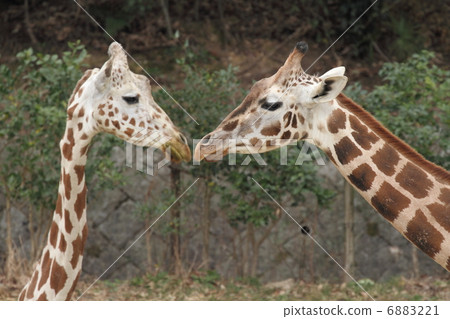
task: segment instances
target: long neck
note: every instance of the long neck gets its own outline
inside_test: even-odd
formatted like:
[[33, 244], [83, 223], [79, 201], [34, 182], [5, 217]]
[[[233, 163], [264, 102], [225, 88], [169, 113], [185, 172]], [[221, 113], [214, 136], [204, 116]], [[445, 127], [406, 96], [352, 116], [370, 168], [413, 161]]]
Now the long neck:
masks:
[[43, 250], [41, 258], [34, 271], [30, 280], [21, 292], [19, 300], [33, 299], [38, 300], [67, 300], [71, 297], [81, 271], [84, 246], [87, 236], [86, 209], [86, 197], [85, 168], [88, 146], [92, 137], [83, 132], [83, 118], [77, 121], [70, 118], [67, 122], [65, 133], [60, 143], [61, 157], [61, 174], [58, 191], [58, 198], [46, 245]]
[[450, 271], [450, 174], [443, 169], [429, 162], [391, 133], [359, 106], [341, 94], [332, 104], [332, 109], [328, 108], [328, 116], [316, 121], [313, 131], [310, 135], [314, 142], [325, 151], [341, 173], [368, 202], [404, 236], [443, 267]]

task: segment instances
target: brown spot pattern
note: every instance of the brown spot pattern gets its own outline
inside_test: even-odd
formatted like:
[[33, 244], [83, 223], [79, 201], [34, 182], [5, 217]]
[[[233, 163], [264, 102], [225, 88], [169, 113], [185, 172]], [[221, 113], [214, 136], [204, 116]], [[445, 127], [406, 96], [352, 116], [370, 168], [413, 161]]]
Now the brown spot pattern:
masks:
[[26, 297], [27, 298], [29, 299], [33, 297], [34, 291], [37, 283], [39, 272], [37, 271], [35, 271], [33, 275], [32, 279], [29, 286], [27, 290]]
[[238, 120], [234, 120], [234, 121], [229, 122], [223, 126], [223, 130], [226, 131], [230, 131], [234, 130], [237, 126], [239, 121]]
[[49, 251], [47, 251], [44, 256], [42, 260], [41, 269], [42, 273], [40, 281], [39, 280], [38, 291], [47, 281], [49, 276], [51, 264], [50, 255]]
[[290, 125], [292, 114], [292, 112], [288, 112], [283, 116], [283, 120], [285, 124], [285, 127], [288, 127]]
[[265, 136], [274, 136], [278, 135], [281, 129], [281, 127], [280, 122], [277, 122], [277, 123], [269, 127], [266, 127], [261, 130], [261, 134]]
[[372, 156], [372, 160], [379, 170], [388, 176], [392, 176], [395, 172], [395, 167], [400, 159], [398, 152], [394, 148], [387, 144], [386, 144], [380, 149]]
[[62, 216], [62, 198], [60, 193], [58, 193], [57, 201], [56, 206], [55, 213], [61, 216]]
[[83, 213], [86, 206], [86, 195], [87, 189], [85, 184], [84, 187], [82, 191], [77, 195], [77, 198], [74, 205], [74, 209], [77, 215], [79, 221], [81, 218]]
[[64, 253], [66, 251], [67, 245], [67, 240], [66, 242], [65, 237], [61, 232], [60, 234], [60, 240], [59, 245], [58, 247], [60, 251]]
[[352, 184], [362, 191], [366, 191], [370, 189], [374, 180], [376, 176], [376, 174], [368, 164], [364, 163], [352, 171], [352, 172], [348, 177]]
[[47, 292], [43, 292], [38, 298], [37, 301], [47, 301], [48, 299], [46, 293]]
[[55, 261], [53, 261], [52, 272], [51, 276], [50, 277], [50, 287], [55, 290], [55, 294], [58, 294], [64, 287], [66, 283], [68, 277], [65, 269], [61, 266]]
[[371, 203], [375, 208], [383, 217], [392, 222], [396, 219], [398, 215], [401, 211], [409, 206], [410, 200], [398, 191], [392, 186], [386, 182], [384, 182], [376, 194], [371, 200]]
[[70, 234], [73, 228], [73, 226], [70, 219], [70, 214], [68, 210], [66, 208], [64, 211], [64, 219], [65, 229], [68, 234]]
[[77, 266], [80, 255], [81, 257], [83, 252], [84, 246], [84, 240], [80, 235], [72, 242], [73, 250], [73, 254], [70, 262], [72, 266], [72, 268], [75, 268]]
[[287, 131], [283, 133], [281, 137], [281, 139], [289, 139], [291, 135], [291, 132], [289, 131]]
[[67, 300], [70, 300], [77, 283], [80, 275], [80, 274], [79, 272], [73, 283], [72, 282], [72, 286], [69, 291], [67, 295]]
[[133, 129], [129, 128], [128, 127], [125, 131], [125, 134], [130, 137], [131, 137], [134, 131]]
[[445, 229], [450, 233], [450, 206], [445, 206], [438, 203], [434, 203], [434, 204], [427, 205], [427, 208], [430, 210], [431, 214], [441, 226]]
[[411, 163], [407, 163], [403, 168], [401, 172], [396, 176], [395, 180], [405, 189], [417, 198], [423, 198], [428, 195], [429, 191], [433, 184], [424, 171], [415, 165]]
[[85, 169], [84, 165], [76, 165], [75, 164], [74, 169], [77, 176], [78, 182], [79, 185], [81, 183], [84, 175], [84, 169]]
[[117, 128], [119, 131], [120, 129], [120, 125], [118, 121], [113, 120], [111, 121], [113, 125], [113, 126]]
[[57, 247], [56, 246], [58, 235], [59, 230], [58, 226], [55, 221], [53, 221], [50, 230], [49, 239], [50, 243], [53, 247]]
[[300, 114], [298, 115], [300, 123], [303, 124], [304, 124], [305, 120], [305, 118]]
[[135, 119], [133, 118], [131, 118], [129, 122], [131, 125], [135, 125], [136, 123]]
[[405, 236], [420, 249], [428, 255], [432, 257], [440, 251], [440, 246], [444, 239], [443, 235], [439, 233], [437, 229], [430, 224], [421, 210], [417, 210], [414, 218], [408, 223], [406, 231]]
[[65, 196], [69, 201], [71, 194], [71, 181], [70, 174], [66, 174], [64, 169], [63, 174], [63, 184], [65, 192]]
[[440, 191], [439, 200], [444, 203], [446, 204], [450, 204], [450, 189], [448, 188], [442, 188]]
[[339, 109], [337, 109], [332, 112], [330, 117], [327, 122], [327, 126], [329, 131], [334, 134], [334, 133], [338, 133], [339, 129], [344, 129], [346, 125], [346, 113]]
[[353, 130], [352, 135], [357, 143], [363, 148], [368, 151], [371, 147], [371, 144], [373, 144], [379, 140], [379, 136], [378, 138], [373, 132], [369, 132], [369, 131], [368, 127], [362, 124], [354, 115], [350, 115], [349, 119], [350, 121], [350, 125]]
[[344, 165], [349, 163], [354, 159], [362, 154], [361, 150], [358, 148], [356, 146], [348, 137], [343, 137], [338, 143], [334, 145], [335, 151], [339, 161], [341, 163]]

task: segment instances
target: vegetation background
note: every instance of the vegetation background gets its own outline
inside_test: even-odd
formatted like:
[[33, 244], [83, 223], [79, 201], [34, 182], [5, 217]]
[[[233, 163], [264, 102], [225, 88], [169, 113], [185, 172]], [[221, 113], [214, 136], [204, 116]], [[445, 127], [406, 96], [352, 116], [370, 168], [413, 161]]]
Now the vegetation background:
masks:
[[[450, 278], [447, 272], [413, 247], [366, 203], [349, 189], [332, 165], [318, 166], [305, 156], [303, 166], [279, 165], [279, 152], [271, 152], [261, 156], [269, 165], [260, 167], [253, 159], [248, 165], [229, 166], [224, 163], [170, 165], [152, 177], [138, 170], [140, 163], [126, 168], [123, 143], [114, 137], [98, 136], [89, 154], [87, 174], [89, 236], [86, 248], [83, 272], [76, 294], [80, 294], [199, 176], [199, 182], [85, 295], [85, 299], [185, 299], [189, 300], [274, 299], [366, 299], [360, 288], [253, 183], [252, 177], [262, 184], [358, 282], [377, 299], [450, 299]], [[371, 5], [371, 1], [330, 0], [278, 1], [211, 0], [207, 1], [84, 0], [79, 2], [200, 124], [196, 124], [153, 82], [154, 97], [191, 141], [214, 129], [224, 116], [239, 104], [252, 82], [275, 72], [299, 40], [307, 41], [310, 49], [303, 62], [307, 68]], [[111, 39], [72, 1], [6, 0], [0, 4], [0, 260], [0, 299], [15, 299], [27, 279], [43, 245], [56, 200], [59, 166], [58, 143], [64, 128], [65, 108], [72, 89], [84, 70], [104, 64]], [[350, 85], [346, 92], [392, 130], [429, 159], [450, 169], [450, 73], [448, 69], [450, 52], [450, 2], [444, 1], [379, 0], [308, 71], [320, 74], [335, 66], [346, 65]], [[301, 146], [288, 148], [288, 164], [296, 162]], [[144, 73], [137, 65], [130, 64], [135, 72]], [[247, 156], [237, 156], [237, 163], [242, 163]]]

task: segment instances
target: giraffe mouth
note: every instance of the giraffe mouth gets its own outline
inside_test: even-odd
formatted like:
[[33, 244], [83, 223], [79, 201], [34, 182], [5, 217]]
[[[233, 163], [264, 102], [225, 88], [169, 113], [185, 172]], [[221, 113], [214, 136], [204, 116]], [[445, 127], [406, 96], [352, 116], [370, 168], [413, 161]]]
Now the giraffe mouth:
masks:
[[183, 161], [188, 162], [191, 160], [191, 152], [189, 146], [183, 142], [176, 139], [172, 139], [172, 140], [161, 146], [161, 150], [165, 153], [166, 157], [170, 159], [171, 161], [175, 163], [179, 163]]

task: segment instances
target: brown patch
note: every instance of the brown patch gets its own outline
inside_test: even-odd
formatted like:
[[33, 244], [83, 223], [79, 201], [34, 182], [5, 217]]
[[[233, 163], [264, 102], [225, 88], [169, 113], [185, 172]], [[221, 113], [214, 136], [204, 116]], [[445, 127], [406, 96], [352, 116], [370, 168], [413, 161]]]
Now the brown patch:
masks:
[[450, 188], [442, 188], [440, 191], [439, 200], [445, 204], [450, 204]]
[[392, 186], [386, 182], [383, 183], [378, 191], [375, 196], [371, 199], [371, 203], [375, 208], [383, 217], [392, 222], [396, 219], [398, 215], [401, 211], [409, 206], [410, 200], [405, 196], [398, 191]]
[[73, 226], [70, 219], [70, 214], [68, 210], [66, 208], [64, 211], [64, 219], [65, 229], [68, 234], [70, 234], [73, 228]]
[[104, 116], [106, 114], [102, 109], [100, 110], [99, 111], [99, 115]]
[[46, 296], [46, 292], [43, 292], [37, 299], [37, 301], [48, 301], [47, 294]]
[[415, 165], [411, 163], [407, 163], [403, 168], [401, 172], [397, 175], [395, 179], [400, 185], [402, 187], [408, 191], [417, 198], [423, 198], [428, 195], [429, 191], [433, 184], [425, 172]]
[[366, 191], [370, 189], [374, 180], [376, 176], [376, 174], [368, 164], [364, 163], [358, 167], [354, 170], [352, 172], [348, 177], [352, 184], [358, 188], [362, 191]]
[[64, 253], [66, 251], [67, 245], [67, 240], [66, 242], [65, 237], [61, 232], [60, 234], [60, 238], [59, 245], [58, 247], [60, 251]]
[[72, 103], [75, 97], [75, 95], [80, 88], [87, 80], [91, 75], [92, 71], [93, 70], [87, 70], [82, 77], [77, 83], [75, 87], [69, 100], [69, 105]]
[[450, 256], [447, 260], [446, 269], [450, 271]]
[[293, 128], [297, 128], [297, 118], [296, 114], [294, 114], [292, 120], [292, 126]]
[[84, 245], [86, 238], [82, 238], [80, 235], [72, 242], [73, 250], [73, 254], [70, 262], [72, 266], [72, 268], [75, 268], [77, 266], [78, 262], [80, 256], [82, 256], [84, 248]]
[[50, 279], [50, 287], [55, 290], [55, 294], [58, 294], [64, 287], [66, 283], [68, 277], [65, 269], [61, 266], [56, 261], [53, 261], [52, 272]]
[[372, 144], [376, 143], [379, 139], [373, 132], [369, 132], [369, 131], [368, 127], [362, 124], [354, 115], [350, 115], [349, 119], [351, 127], [354, 131], [352, 135], [357, 143], [362, 147], [368, 151], [371, 147], [371, 143]]
[[67, 112], [68, 118], [68, 120], [72, 120], [74, 113], [75, 110], [78, 105], [78, 103], [75, 104], [69, 108], [68, 108]]
[[120, 129], [120, 125], [118, 121], [113, 120], [111, 121], [113, 125], [113, 126], [117, 128], [119, 131]]
[[250, 140], [251, 145], [255, 146], [258, 142], [260, 140], [258, 138], [254, 137], [251, 139]]
[[83, 133], [81, 137], [82, 140], [84, 140], [88, 139], [88, 135], [84, 133]]
[[109, 119], [106, 119], [104, 124], [106, 127], [109, 126]]
[[57, 201], [56, 206], [55, 213], [61, 216], [62, 216], [62, 197], [60, 193], [58, 193]]
[[71, 194], [71, 183], [70, 174], [66, 174], [64, 168], [63, 170], [63, 183], [65, 192], [65, 196], [69, 201]]
[[50, 229], [49, 236], [49, 241], [52, 246], [56, 248], [56, 246], [59, 230], [58, 226], [55, 221], [53, 221]]
[[331, 161], [337, 166], [336, 160], [334, 158], [330, 150], [328, 149], [329, 150], [325, 151], [326, 154]]
[[283, 133], [281, 137], [281, 139], [289, 139], [291, 135], [291, 132], [289, 131], [287, 131]]
[[18, 300], [20, 301], [24, 301], [25, 297], [26, 290], [25, 289], [23, 290], [22, 291], [19, 296]]
[[277, 123], [269, 127], [266, 127], [261, 130], [261, 134], [265, 136], [274, 136], [278, 135], [281, 129], [281, 127], [280, 122], [277, 122]]
[[347, 137], [343, 137], [338, 143], [334, 145], [335, 151], [339, 161], [341, 163], [344, 165], [349, 163], [354, 159], [357, 157], [362, 155], [362, 153], [360, 149]]
[[117, 107], [115, 107], [114, 110], [115, 113], [117, 114], [119, 111]]
[[114, 115], [114, 113], [113, 112], [109, 112], [108, 115], [109, 117], [113, 117]]
[[443, 235], [439, 233], [437, 229], [430, 224], [425, 216], [421, 210], [417, 210], [413, 219], [408, 223], [406, 232], [405, 236], [420, 249], [428, 255], [433, 258], [435, 254], [439, 252], [441, 248], [441, 244], [444, 239]]
[[330, 117], [327, 122], [327, 126], [329, 131], [334, 134], [335, 133], [336, 133], [341, 129], [345, 129], [346, 125], [346, 114], [340, 109], [336, 109], [331, 113]]
[[78, 182], [79, 185], [82, 181], [84, 174], [85, 166], [83, 165], [75, 165], [74, 168], [74, 170], [77, 176]]
[[86, 205], [86, 197], [87, 189], [85, 184], [84, 187], [82, 191], [77, 195], [77, 198], [74, 205], [74, 209], [77, 215], [78, 219], [79, 220], [80, 220], [85, 209]]
[[135, 119], [133, 118], [131, 118], [129, 122], [131, 125], [135, 125], [136, 123]]
[[298, 117], [301, 124], [304, 124], [305, 120], [305, 118], [300, 114], [298, 114]]
[[62, 152], [64, 157], [69, 161], [73, 160], [72, 159], [72, 154], [73, 146], [67, 143], [65, 143], [62, 148]]
[[292, 112], [288, 112], [283, 116], [283, 120], [285, 124], [285, 127], [288, 127], [290, 124], [292, 116]]
[[231, 131], [235, 129], [237, 127], [239, 120], [236, 120], [229, 122], [225, 125], [223, 126], [223, 130], [226, 131]]
[[122, 119], [125, 121], [129, 119], [127, 118], [129, 118], [127, 114], [123, 114], [122, 117]]
[[85, 113], [84, 109], [85, 108], [81, 107], [78, 113], [78, 117], [83, 117]]
[[105, 107], [106, 105], [105, 104], [101, 104], [97, 107], [100, 109], [106, 108]]
[[112, 104], [108, 104], [107, 106], [110, 111], [113, 107]]
[[446, 206], [436, 203], [432, 204], [426, 206], [430, 211], [432, 216], [435, 218], [438, 223], [450, 233], [450, 206], [448, 205]]
[[81, 131], [83, 127], [83, 123], [81, 121], [79, 124], [78, 122], [77, 128], [78, 126], [78, 131]]
[[294, 140], [298, 140], [299, 138], [299, 132], [295, 132], [295, 133], [293, 137]]
[[86, 154], [89, 148], [89, 144], [86, 144], [85, 146], [81, 148], [80, 152], [80, 156], [82, 156]]
[[131, 137], [134, 132], [134, 130], [130, 128], [128, 128], [125, 130], [125, 134], [130, 137]]
[[139, 127], [144, 128], [145, 127], [145, 123], [146, 122], [142, 121], [139, 123]]
[[27, 299], [31, 299], [33, 296], [35, 288], [37, 283], [39, 272], [36, 270], [33, 275], [32, 279], [26, 293], [26, 297]]
[[404, 142], [390, 132], [375, 119], [374, 117], [353, 101], [341, 93], [337, 98], [337, 100], [341, 106], [345, 108], [355, 115], [365, 124], [381, 138], [387, 142], [404, 156], [426, 171], [440, 179], [447, 184], [450, 183], [450, 173], [444, 169], [428, 161]]
[[397, 151], [386, 143], [382, 148], [377, 151], [372, 157], [373, 162], [378, 168], [382, 172], [388, 176], [392, 176], [395, 172], [395, 167], [400, 159]]
[[80, 88], [77, 93], [77, 94], [79, 98], [83, 92], [83, 88]]
[[77, 276], [72, 284], [72, 286], [69, 291], [67, 295], [67, 296], [66, 300], [70, 300], [74, 290], [77, 284], [80, 274], [79, 272], [77, 275]]
[[47, 282], [50, 272], [51, 263], [49, 250], [47, 251], [44, 256], [42, 260], [41, 266], [41, 270], [42, 272], [40, 282], [39, 280], [38, 290], [40, 290], [43, 285]]

